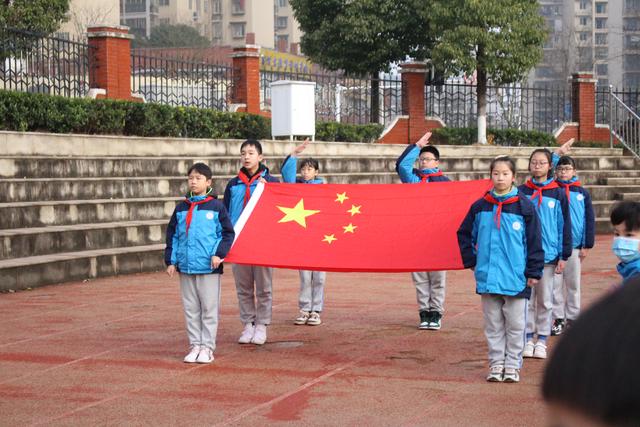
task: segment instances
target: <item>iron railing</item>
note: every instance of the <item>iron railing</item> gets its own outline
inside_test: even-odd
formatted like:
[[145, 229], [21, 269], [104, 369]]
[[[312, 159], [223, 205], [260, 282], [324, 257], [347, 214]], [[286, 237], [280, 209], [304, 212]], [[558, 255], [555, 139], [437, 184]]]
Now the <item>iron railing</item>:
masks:
[[[487, 86], [487, 127], [501, 129], [510, 128], [524, 130], [536, 130], [551, 133], [563, 123], [571, 119], [571, 94], [568, 88], [544, 88], [524, 87], [518, 83], [501, 86]], [[428, 116], [434, 116], [440, 118], [448, 127], [477, 127], [477, 101], [476, 86], [471, 84], [455, 83], [447, 83], [442, 85], [426, 85], [425, 91], [426, 112]]]
[[640, 116], [635, 112], [633, 108], [625, 103], [621, 97], [610, 88], [608, 99], [609, 106], [608, 115], [608, 120], [611, 138], [611, 146], [613, 146], [613, 138], [616, 138], [640, 160]]
[[235, 84], [233, 68], [226, 65], [207, 62], [199, 62], [176, 58], [148, 55], [133, 51], [131, 58], [131, 75], [133, 92], [144, 96], [146, 102], [151, 102], [174, 106], [190, 106], [213, 109], [221, 111], [228, 111], [231, 101]]
[[355, 124], [365, 124], [373, 122], [388, 125], [396, 117], [403, 114], [402, 102], [404, 87], [402, 81], [398, 79], [378, 79], [378, 114], [372, 118], [372, 79], [355, 78], [337, 74], [314, 74], [271, 71], [260, 71], [261, 93], [261, 110], [271, 110], [271, 83], [281, 80], [311, 81], [316, 83], [315, 92], [316, 121], [326, 122], [331, 121]]
[[0, 30], [0, 89], [36, 93], [43, 93], [68, 97], [83, 97], [87, 96], [90, 86], [91, 69], [89, 57], [93, 54], [93, 49], [86, 43], [72, 39], [60, 38], [22, 30], [5, 28]]
[[637, 114], [640, 110], [640, 89], [623, 88], [623, 89], [604, 86], [597, 86], [596, 91], [595, 107], [596, 113], [596, 123], [600, 123], [604, 124], [609, 123], [609, 116], [611, 107], [610, 102], [611, 98], [610, 93], [614, 95], [618, 98], [629, 108]]

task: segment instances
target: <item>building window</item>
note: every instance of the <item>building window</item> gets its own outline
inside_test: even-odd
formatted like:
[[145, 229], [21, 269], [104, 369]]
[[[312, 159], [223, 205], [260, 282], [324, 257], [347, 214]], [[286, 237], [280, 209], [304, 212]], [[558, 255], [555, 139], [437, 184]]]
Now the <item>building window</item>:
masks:
[[640, 11], [640, 0], [625, 0], [625, 12], [636, 12]]
[[280, 46], [282, 51], [287, 51], [288, 49], [288, 35], [280, 35], [276, 36], [276, 48], [277, 50]]
[[212, 14], [213, 14], [217, 15], [222, 14], [222, 6], [221, 4], [222, 0], [212, 0]]
[[606, 13], [607, 11], [607, 3], [596, 2], [596, 13], [601, 14]]
[[288, 0], [277, 0], [278, 7], [287, 7], [288, 3]]
[[595, 35], [595, 45], [606, 45], [607, 43], [607, 34], [600, 34], [600, 33]]
[[588, 5], [588, 1], [584, 0], [581, 0], [579, 6], [580, 9], [582, 10], [586, 10]]
[[595, 27], [598, 29], [603, 29], [607, 27], [607, 18], [596, 18], [595, 21]]
[[582, 41], [587, 41], [588, 39], [588, 34], [590, 33], [582, 32], [580, 33], [579, 34], [579, 40]]
[[582, 26], [587, 26], [588, 20], [587, 22], [587, 17], [580, 17], [579, 20], [579, 25]]
[[286, 16], [284, 17], [277, 17], [276, 26], [276, 27], [280, 29], [287, 28], [288, 20]]
[[161, 6], [169, 6], [170, 4], [170, 0], [159, 0], [158, 5]]
[[640, 35], [625, 35], [624, 42], [624, 48], [627, 49], [640, 49]]
[[595, 49], [595, 58], [598, 59], [606, 59], [608, 56], [608, 48], [605, 48], [599, 47]]
[[193, 0], [189, 0], [189, 8], [190, 10], [193, 9]]
[[170, 25], [171, 23], [171, 19], [169, 18], [162, 18], [159, 21], [161, 26], [162, 25]]
[[604, 76], [608, 74], [608, 64], [597, 64], [596, 67], [596, 74], [600, 76]]
[[214, 22], [212, 26], [213, 38], [216, 39], [221, 39], [222, 37], [222, 22]]
[[640, 71], [640, 55], [625, 55], [624, 60], [624, 67], [625, 71]]
[[244, 22], [242, 23], [230, 23], [232, 36], [234, 38], [244, 38], [245, 36], [245, 24]]
[[640, 18], [624, 18], [623, 21], [623, 31], [639, 31], [640, 29]]
[[209, 0], [204, 0], [204, 10], [205, 14], [209, 12]]
[[232, 0], [232, 14], [244, 14], [245, 12], [245, 1], [243, 0]]

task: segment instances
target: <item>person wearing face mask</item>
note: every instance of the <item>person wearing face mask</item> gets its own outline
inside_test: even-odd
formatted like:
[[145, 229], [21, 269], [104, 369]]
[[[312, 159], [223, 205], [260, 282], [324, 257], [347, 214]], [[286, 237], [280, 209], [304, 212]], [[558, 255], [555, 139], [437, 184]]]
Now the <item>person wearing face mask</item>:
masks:
[[640, 203], [631, 201], [622, 201], [615, 205], [611, 213], [610, 219], [614, 230], [614, 237], [612, 249], [621, 262], [617, 265], [617, 269], [623, 279], [622, 285], [632, 278], [640, 275]]

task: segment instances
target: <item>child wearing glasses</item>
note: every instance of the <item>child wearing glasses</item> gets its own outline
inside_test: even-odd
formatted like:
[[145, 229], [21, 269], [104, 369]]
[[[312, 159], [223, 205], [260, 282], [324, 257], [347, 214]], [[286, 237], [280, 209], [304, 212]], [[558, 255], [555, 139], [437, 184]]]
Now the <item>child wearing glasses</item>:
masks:
[[555, 170], [557, 184], [564, 190], [567, 198], [571, 218], [572, 252], [568, 259], [563, 272], [555, 275], [553, 291], [553, 315], [554, 321], [550, 335], [560, 335], [577, 317], [580, 311], [581, 261], [586, 257], [589, 250], [594, 246], [595, 234], [595, 216], [590, 194], [581, 184], [576, 174], [576, 164], [574, 159], [569, 156], [561, 156], [558, 161]]
[[[533, 202], [541, 222], [541, 236], [544, 255], [544, 266], [542, 278], [532, 290], [532, 295], [528, 304], [527, 327], [526, 343], [522, 357], [545, 359], [547, 355], [547, 339], [551, 332], [553, 300], [553, 294], [554, 274], [561, 274], [565, 267], [566, 262], [571, 255], [572, 249], [571, 219], [565, 190], [558, 185], [553, 176], [552, 169], [552, 152], [545, 148], [534, 150], [529, 159], [529, 171], [532, 177], [518, 188]], [[537, 335], [537, 342], [533, 341]]]
[[[440, 152], [436, 147], [428, 145], [432, 132], [427, 132], [419, 141], [408, 146], [398, 159], [396, 163], [396, 170], [403, 183], [416, 183], [449, 182], [449, 178], [445, 177], [439, 167]], [[419, 329], [440, 330], [444, 310], [446, 271], [430, 271], [428, 272], [412, 272], [412, 278], [415, 285], [420, 318]], [[419, 167], [413, 168], [417, 159]]]

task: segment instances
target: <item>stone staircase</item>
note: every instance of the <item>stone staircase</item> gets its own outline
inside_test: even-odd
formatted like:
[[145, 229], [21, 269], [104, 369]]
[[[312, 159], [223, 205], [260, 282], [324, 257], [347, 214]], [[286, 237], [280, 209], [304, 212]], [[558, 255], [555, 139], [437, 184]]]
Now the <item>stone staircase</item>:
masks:
[[[164, 268], [162, 253], [166, 225], [177, 201], [186, 190], [186, 171], [195, 161], [204, 161], [214, 169], [214, 190], [221, 195], [228, 179], [235, 175], [239, 167], [239, 141], [183, 140], [0, 132], [0, 246], [0, 290], [20, 289], [72, 280], [83, 280], [108, 275], [160, 270]], [[608, 216], [612, 205], [616, 200], [640, 200], [640, 162], [616, 149], [574, 149], [572, 154], [577, 160], [581, 180], [593, 196], [599, 232], [609, 232]], [[322, 176], [332, 183], [396, 183], [395, 160], [405, 146], [316, 142], [309, 147], [306, 154], [319, 159]], [[520, 181], [526, 177], [527, 160], [532, 148], [441, 146], [441, 168], [454, 180], [487, 178], [490, 161], [498, 154], [509, 154], [516, 158]], [[264, 141], [265, 163], [277, 174], [282, 160], [293, 146], [284, 141]]]

